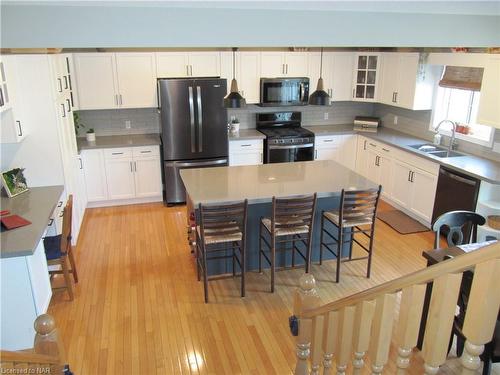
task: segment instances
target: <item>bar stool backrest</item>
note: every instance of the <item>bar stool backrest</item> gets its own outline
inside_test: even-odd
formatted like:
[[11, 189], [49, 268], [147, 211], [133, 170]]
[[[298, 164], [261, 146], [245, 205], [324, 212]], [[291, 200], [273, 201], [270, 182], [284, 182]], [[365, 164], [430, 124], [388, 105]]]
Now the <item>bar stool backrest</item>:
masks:
[[69, 247], [71, 246], [72, 226], [72, 214], [73, 196], [69, 194], [68, 200], [64, 209], [63, 214], [62, 232], [61, 239], [61, 251], [64, 255], [70, 250]]
[[381, 190], [380, 184], [378, 188], [362, 190], [342, 190], [339, 213], [339, 223], [348, 222], [374, 223]]
[[199, 204], [200, 220], [200, 234], [202, 242], [205, 243], [205, 235], [216, 237], [223, 236], [229, 236], [240, 233], [242, 234], [242, 239], [245, 239], [248, 201], [246, 200], [237, 203], [218, 205], [205, 205]]
[[276, 230], [291, 230], [303, 228], [305, 226], [309, 226], [309, 232], [312, 232], [313, 221], [316, 205], [316, 193], [309, 196], [304, 196], [289, 198], [279, 198], [273, 197], [273, 204], [272, 227], [272, 233], [276, 233]]
[[457, 210], [459, 211], [453, 211], [447, 212], [439, 216], [433, 224], [432, 229], [435, 233], [435, 247], [436, 249], [440, 247], [439, 243], [441, 227], [446, 225], [449, 229], [447, 236], [447, 245], [450, 247], [468, 243], [472, 243], [477, 242], [477, 225], [484, 225], [486, 222], [485, 218], [481, 215], [471, 211]]

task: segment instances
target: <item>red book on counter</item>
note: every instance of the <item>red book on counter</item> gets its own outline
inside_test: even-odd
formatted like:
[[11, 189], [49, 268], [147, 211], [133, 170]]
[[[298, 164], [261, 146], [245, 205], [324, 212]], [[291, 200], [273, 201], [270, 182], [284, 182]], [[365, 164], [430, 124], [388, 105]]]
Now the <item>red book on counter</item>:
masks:
[[0, 220], [3, 226], [7, 229], [12, 229], [24, 226], [31, 224], [31, 222], [17, 215], [11, 215], [9, 216], [5, 216], [0, 218]]

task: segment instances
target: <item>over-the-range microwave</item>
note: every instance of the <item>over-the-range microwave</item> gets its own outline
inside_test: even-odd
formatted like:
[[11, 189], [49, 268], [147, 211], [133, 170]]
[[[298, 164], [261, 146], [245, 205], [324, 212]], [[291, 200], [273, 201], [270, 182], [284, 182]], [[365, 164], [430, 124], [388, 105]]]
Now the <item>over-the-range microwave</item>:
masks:
[[284, 106], [307, 105], [309, 97], [309, 78], [303, 77], [297, 78], [260, 78], [260, 106]]

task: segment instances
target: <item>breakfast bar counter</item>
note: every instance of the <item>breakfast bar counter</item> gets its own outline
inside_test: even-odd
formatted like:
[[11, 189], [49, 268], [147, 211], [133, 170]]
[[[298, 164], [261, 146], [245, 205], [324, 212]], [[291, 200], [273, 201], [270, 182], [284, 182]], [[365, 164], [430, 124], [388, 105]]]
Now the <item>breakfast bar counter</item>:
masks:
[[[254, 270], [258, 269], [259, 229], [260, 217], [271, 217], [272, 198], [317, 194], [317, 204], [313, 227], [312, 246], [312, 262], [317, 261], [319, 257], [319, 250], [320, 224], [322, 211], [338, 209], [341, 190], [361, 190], [373, 188], [378, 188], [376, 184], [347, 168], [331, 160], [314, 161], [287, 163], [195, 169], [183, 169], [180, 173], [185, 186], [188, 198], [188, 217], [198, 218], [198, 204], [219, 204], [235, 202], [248, 199], [247, 237], [246, 250], [247, 270]], [[213, 275], [227, 273], [231, 268], [229, 263], [220, 262], [209, 269], [209, 274]], [[283, 258], [276, 260], [282, 264], [289, 261], [288, 254], [283, 254]], [[344, 254], [350, 247], [347, 243], [343, 249]], [[334, 257], [329, 254], [326, 259]]]

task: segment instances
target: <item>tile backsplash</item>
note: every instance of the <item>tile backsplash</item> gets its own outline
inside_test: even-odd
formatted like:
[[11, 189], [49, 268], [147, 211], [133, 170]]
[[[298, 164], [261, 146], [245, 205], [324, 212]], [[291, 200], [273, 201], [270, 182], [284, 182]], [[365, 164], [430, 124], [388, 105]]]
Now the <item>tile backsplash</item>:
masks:
[[[145, 108], [143, 109], [127, 109], [105, 110], [95, 110], [79, 111], [80, 121], [85, 127], [79, 130], [78, 136], [84, 136], [87, 130], [91, 128], [95, 130], [97, 136], [135, 134], [160, 133], [160, 127], [159, 114], [157, 108]], [[130, 128], [126, 129], [126, 121], [130, 121]]]
[[298, 111], [302, 112], [302, 126], [340, 124], [353, 123], [354, 117], [358, 115], [367, 116], [372, 114], [374, 105], [371, 103], [347, 102], [336, 102], [329, 106], [307, 106], [285, 107], [263, 107], [252, 104], [247, 105], [247, 107], [240, 109], [232, 109], [228, 110], [228, 121], [233, 116], [237, 117], [240, 121], [240, 128], [245, 129], [256, 128], [256, 113], [286, 111]]

